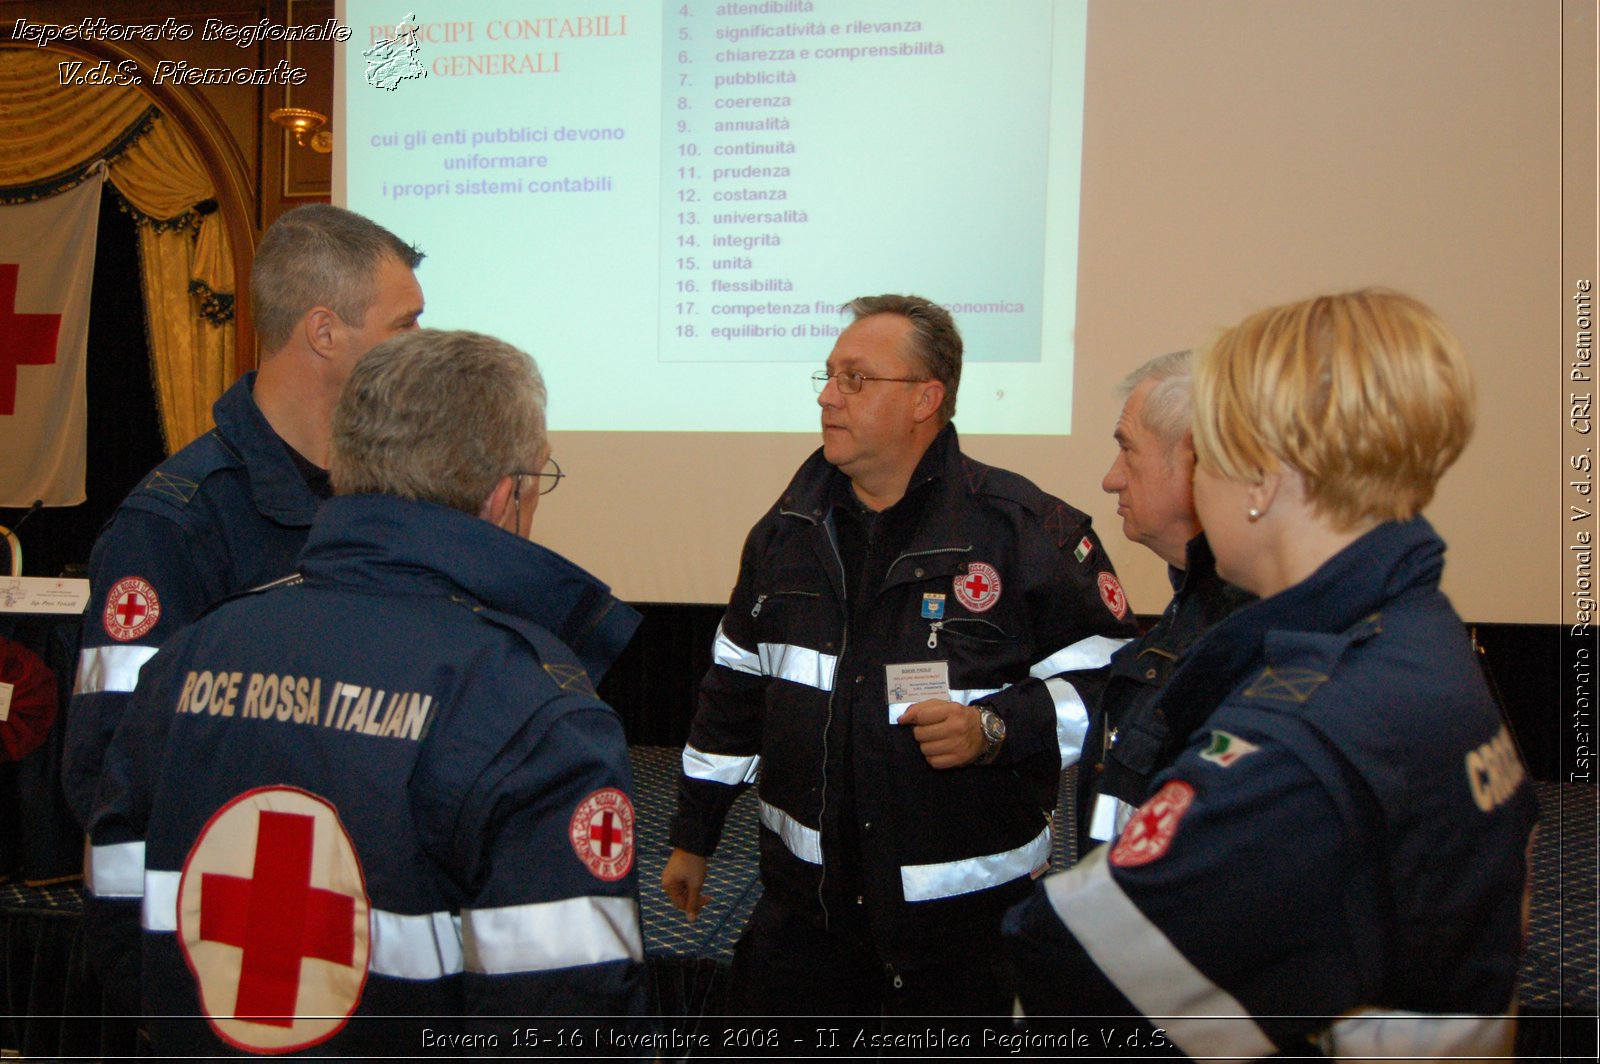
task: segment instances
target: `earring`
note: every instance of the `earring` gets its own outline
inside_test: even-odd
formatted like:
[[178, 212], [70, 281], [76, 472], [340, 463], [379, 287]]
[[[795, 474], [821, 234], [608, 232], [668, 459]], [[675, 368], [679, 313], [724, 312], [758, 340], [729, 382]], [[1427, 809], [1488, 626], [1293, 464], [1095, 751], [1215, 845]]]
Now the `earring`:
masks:
[[1261, 516], [1261, 511], [1253, 506], [1248, 512], [1248, 519], [1253, 522], [1258, 520]]

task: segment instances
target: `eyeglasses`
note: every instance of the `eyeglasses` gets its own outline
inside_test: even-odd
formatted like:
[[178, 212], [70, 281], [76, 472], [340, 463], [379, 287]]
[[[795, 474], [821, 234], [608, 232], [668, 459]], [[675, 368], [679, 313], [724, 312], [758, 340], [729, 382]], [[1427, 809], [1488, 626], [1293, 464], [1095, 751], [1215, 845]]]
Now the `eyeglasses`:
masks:
[[926, 383], [930, 378], [898, 378], [871, 376], [856, 372], [843, 372], [831, 375], [825, 370], [814, 372], [811, 377], [816, 393], [821, 394], [832, 379], [841, 394], [852, 395], [860, 392], [865, 381], [876, 381], [911, 383]]
[[553, 456], [547, 459], [542, 470], [536, 473], [528, 472], [515, 472], [508, 474], [518, 479], [514, 486], [515, 493], [520, 494], [520, 478], [527, 476], [540, 477], [539, 495], [546, 495], [553, 492], [565, 475], [560, 468]]
[[540, 478], [539, 496], [546, 495], [553, 491], [565, 475], [553, 458], [548, 457], [544, 469], [537, 473], [515, 472], [509, 474], [513, 479], [513, 492], [512, 499], [514, 510], [513, 531], [521, 530], [520, 509], [521, 487], [522, 478], [531, 476]]

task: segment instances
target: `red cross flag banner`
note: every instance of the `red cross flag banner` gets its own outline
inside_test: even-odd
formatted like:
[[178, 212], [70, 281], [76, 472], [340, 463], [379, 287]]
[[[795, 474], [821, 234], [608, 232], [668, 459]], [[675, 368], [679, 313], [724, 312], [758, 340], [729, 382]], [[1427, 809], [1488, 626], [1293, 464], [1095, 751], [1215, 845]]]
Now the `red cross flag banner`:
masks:
[[87, 447], [85, 374], [90, 295], [104, 170], [64, 193], [28, 203], [0, 206], [0, 507], [25, 507], [40, 499], [50, 507], [83, 503]]
[[253, 1053], [286, 1053], [318, 1045], [340, 1031], [361, 1002], [370, 958], [369, 901], [357, 853], [335, 809], [321, 797], [294, 788], [272, 787], [251, 790], [230, 801], [210, 819], [189, 853], [179, 886], [178, 931], [179, 946], [196, 980], [202, 1009], [214, 1032], [232, 1046]]

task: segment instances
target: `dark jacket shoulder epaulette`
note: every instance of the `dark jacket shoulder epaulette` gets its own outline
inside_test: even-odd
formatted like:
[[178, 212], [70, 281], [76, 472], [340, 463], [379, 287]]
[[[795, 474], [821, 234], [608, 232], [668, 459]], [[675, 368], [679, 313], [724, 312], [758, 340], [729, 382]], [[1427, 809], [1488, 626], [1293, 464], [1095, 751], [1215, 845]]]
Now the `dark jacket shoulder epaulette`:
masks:
[[304, 582], [304, 577], [297, 572], [266, 583], [227, 594], [208, 605], [196, 616], [195, 620], [205, 617], [229, 603], [279, 589], [298, 585]]
[[188, 506], [204, 480], [217, 472], [244, 467], [244, 460], [213, 429], [195, 440], [152, 470], [128, 496], [124, 504], [159, 512], [168, 508], [182, 509]]
[[[479, 618], [517, 636], [531, 649], [545, 677], [562, 691], [598, 700], [598, 695], [593, 682], [586, 670], [572, 658], [569, 650], [547, 629], [530, 621], [462, 599], [456, 599]], [[534, 699], [540, 704], [548, 700]]]
[[1064, 545], [1071, 539], [1075, 540], [1073, 533], [1089, 524], [1090, 519], [1087, 514], [1041, 489], [1029, 479], [1012, 471], [989, 466], [963, 455], [961, 463], [968, 490], [975, 495], [999, 499], [1017, 506], [1046, 524], [1054, 533], [1059, 545]]

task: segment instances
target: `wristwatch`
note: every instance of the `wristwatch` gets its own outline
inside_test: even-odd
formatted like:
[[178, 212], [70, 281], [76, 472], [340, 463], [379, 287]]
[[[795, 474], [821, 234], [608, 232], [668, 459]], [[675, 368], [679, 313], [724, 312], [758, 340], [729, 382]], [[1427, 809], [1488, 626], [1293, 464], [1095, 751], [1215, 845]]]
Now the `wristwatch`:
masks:
[[981, 731], [986, 745], [983, 754], [973, 763], [981, 765], [988, 765], [995, 761], [999, 754], [1006, 735], [1006, 725], [1003, 719], [986, 706], [978, 705]]

